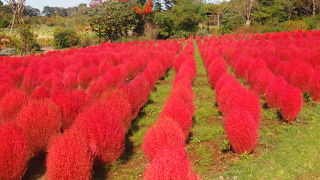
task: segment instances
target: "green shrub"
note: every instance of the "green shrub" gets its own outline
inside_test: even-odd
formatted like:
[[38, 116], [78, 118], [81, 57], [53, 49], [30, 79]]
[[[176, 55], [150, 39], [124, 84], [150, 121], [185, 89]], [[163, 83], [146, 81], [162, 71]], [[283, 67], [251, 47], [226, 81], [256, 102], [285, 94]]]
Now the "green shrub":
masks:
[[9, 26], [10, 22], [8, 20], [2, 19], [0, 21], [0, 28], [7, 28]]
[[54, 45], [58, 48], [67, 48], [73, 46], [75, 46], [79, 44], [79, 38], [77, 34], [74, 30], [66, 28], [56, 28], [54, 32]]
[[236, 34], [244, 34], [253, 33], [257, 33], [261, 32], [261, 27], [259, 26], [242, 26], [238, 28], [233, 32]]
[[315, 15], [317, 16], [312, 16], [306, 17], [302, 19], [307, 25], [308, 26], [308, 30], [313, 30], [320, 29], [320, 15]]
[[287, 21], [283, 23], [284, 30], [287, 31], [305, 30], [309, 29], [308, 28], [308, 26], [304, 21], [300, 20], [289, 20], [291, 21]]
[[37, 44], [36, 37], [36, 36], [32, 30], [30, 25], [26, 24], [25, 25], [21, 25], [18, 29], [18, 34], [10, 36], [12, 42], [11, 42], [14, 47], [18, 53], [19, 52], [22, 56], [22, 54], [26, 54], [40, 49], [40, 46], [38, 42]]

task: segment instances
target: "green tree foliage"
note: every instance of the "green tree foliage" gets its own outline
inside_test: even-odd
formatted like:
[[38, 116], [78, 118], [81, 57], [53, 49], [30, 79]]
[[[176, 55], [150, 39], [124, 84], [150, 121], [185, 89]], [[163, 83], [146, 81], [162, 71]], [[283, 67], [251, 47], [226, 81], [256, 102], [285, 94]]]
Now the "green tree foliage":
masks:
[[159, 12], [155, 13], [154, 19], [154, 23], [159, 26], [159, 37], [163, 38], [174, 37], [187, 37], [197, 32], [199, 23], [203, 20], [203, 16], [201, 14], [201, 3], [195, 2], [191, 0], [183, 0], [183, 1], [172, 7], [172, 9], [163, 12]]
[[240, 12], [238, 8], [239, 6], [239, 1], [231, 1], [231, 2], [223, 4], [222, 11], [221, 29], [220, 30], [223, 34], [228, 33], [230, 33], [239, 27], [245, 24], [245, 20]]
[[68, 9], [58, 7], [54, 7], [46, 6], [43, 9], [42, 14], [43, 14], [48, 17], [50, 17], [54, 15], [65, 16], [67, 16], [68, 15], [67, 10]]
[[259, 0], [259, 6], [252, 14], [253, 18], [255, 21], [255, 23], [266, 24], [266, 23], [271, 24], [283, 22], [289, 19], [290, 19], [290, 17], [289, 13], [285, 12], [291, 7], [289, 7], [290, 5], [287, 1], [281, 0]]
[[109, 40], [112, 41], [118, 40], [121, 36], [127, 36], [129, 31], [134, 31], [141, 21], [137, 14], [131, 9], [131, 5], [127, 2], [113, 1], [107, 1], [98, 6], [93, 7], [89, 14], [90, 18], [89, 20], [92, 30], [96, 33], [99, 38], [102, 38], [107, 41]]
[[27, 5], [26, 7], [25, 5], [24, 14], [26, 16], [32, 17], [36, 16], [40, 16], [41, 12], [39, 9], [31, 7], [32, 6]]

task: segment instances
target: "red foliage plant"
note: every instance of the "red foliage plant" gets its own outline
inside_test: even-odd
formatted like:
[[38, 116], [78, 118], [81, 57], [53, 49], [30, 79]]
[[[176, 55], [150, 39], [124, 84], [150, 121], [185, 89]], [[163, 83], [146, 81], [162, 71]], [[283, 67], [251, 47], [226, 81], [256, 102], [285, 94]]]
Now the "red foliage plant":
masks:
[[103, 95], [102, 99], [106, 102], [105, 103], [109, 105], [109, 107], [108, 111], [112, 114], [113, 112], [117, 112], [120, 121], [123, 122], [123, 126], [127, 129], [129, 128], [131, 123], [132, 117], [132, 109], [131, 105], [128, 100], [128, 95], [121, 89], [116, 89]]
[[172, 90], [171, 94], [170, 95], [169, 100], [171, 99], [175, 99], [177, 98], [181, 100], [189, 107], [193, 115], [195, 111], [194, 100], [194, 95], [192, 89], [185, 85], [186, 84], [178, 83]]
[[30, 150], [32, 155], [34, 155], [41, 151], [45, 150], [51, 138], [52, 137], [60, 132], [61, 122], [61, 114], [57, 106], [49, 100], [45, 99], [46, 100], [33, 100], [23, 107], [17, 116], [17, 125], [20, 126], [25, 133], [26, 134]]
[[110, 164], [114, 163], [118, 159], [122, 153], [124, 149], [124, 143], [126, 130], [123, 126], [123, 123], [120, 121], [118, 112], [113, 112], [112, 114], [109, 110], [111, 106], [106, 103], [100, 102], [95, 104], [94, 104], [86, 110], [81, 113], [77, 118], [71, 130], [78, 131], [80, 135], [82, 135], [88, 145], [94, 145], [97, 149], [97, 155], [98, 159], [105, 163]]
[[37, 99], [41, 99], [50, 98], [50, 92], [48, 88], [42, 85], [43, 86], [39, 86], [32, 92], [31, 97], [32, 98]]
[[23, 132], [20, 128], [13, 123], [9, 122], [1, 125], [0, 128], [0, 179], [21, 179], [26, 170], [29, 157], [28, 150], [28, 146], [27, 141]]
[[246, 56], [242, 55], [244, 56], [239, 56], [235, 63], [235, 68], [234, 66], [236, 76], [239, 77], [244, 77], [245, 75], [245, 71], [246, 73], [247, 68], [249, 68], [250, 63], [254, 61], [253, 59], [247, 56]]
[[286, 89], [288, 85], [286, 81], [283, 77], [278, 76], [276, 77], [275, 77], [271, 83], [267, 86], [266, 91], [266, 101], [269, 107], [272, 108], [280, 108], [281, 101]]
[[227, 72], [228, 68], [226, 63], [222, 62], [220, 63], [211, 63], [208, 69], [209, 83], [212, 87], [216, 87], [215, 86], [217, 82], [223, 74]]
[[53, 139], [50, 144], [48, 149], [47, 162], [46, 160], [47, 172], [48, 180], [55, 180], [78, 179], [87, 180], [91, 179], [91, 176], [93, 164], [94, 154], [83, 140], [80, 135], [75, 132], [67, 131], [63, 134], [58, 136]]
[[241, 88], [237, 93], [233, 93], [227, 101], [224, 115], [227, 116], [234, 112], [232, 111], [239, 110], [245, 110], [249, 112], [252, 116], [253, 119], [256, 123], [257, 127], [259, 127], [261, 119], [261, 106], [259, 98], [256, 94], [244, 88]]
[[191, 167], [191, 164], [184, 149], [182, 148], [171, 149], [169, 148], [170, 149], [165, 149], [158, 153], [157, 155], [151, 162], [147, 167], [147, 168], [144, 174], [144, 180], [167, 180], [171, 179], [178, 180], [198, 180], [200, 179], [199, 175], [196, 174]]
[[24, 91], [17, 89], [12, 89], [1, 99], [0, 104], [0, 122], [3, 121], [10, 121], [15, 120], [16, 115], [20, 110], [23, 105], [28, 102], [28, 96]]
[[253, 151], [257, 144], [258, 136], [258, 130], [257, 125], [252, 116], [251, 113], [245, 110], [236, 110], [231, 112], [230, 112], [228, 116], [224, 116], [225, 129], [227, 138], [229, 141], [234, 151], [239, 154], [247, 153], [251, 153]]
[[283, 119], [289, 122], [291, 122], [295, 120], [297, 116], [301, 111], [302, 109], [303, 101], [302, 92], [297, 88], [293, 88], [295, 87], [288, 86], [284, 93], [282, 98], [281, 101], [280, 109]]
[[249, 66], [246, 70], [245, 73], [245, 77], [246, 81], [251, 83], [250, 81], [251, 77], [256, 71], [260, 69], [264, 69], [267, 68], [267, 67], [263, 60], [259, 59], [255, 59], [257, 60], [252, 61]]
[[151, 160], [155, 157], [156, 157], [157, 153], [164, 149], [169, 148], [184, 148], [185, 144], [185, 140], [186, 138], [182, 130], [178, 124], [174, 120], [170, 119], [166, 119], [166, 120], [159, 121], [157, 124], [152, 126], [147, 132], [143, 140], [143, 143], [142, 148], [148, 159]]
[[307, 64], [303, 64], [296, 68], [295, 68], [291, 75], [290, 80], [290, 84], [294, 86], [295, 87], [299, 88], [302, 92], [308, 92], [309, 90], [309, 82], [312, 77], [313, 77], [314, 73], [314, 71], [311, 65]]
[[81, 88], [86, 89], [88, 86], [92, 78], [93, 78], [92, 75], [91, 71], [87, 68], [83, 69], [79, 72], [78, 77], [78, 84], [79, 84]]
[[313, 100], [319, 102], [320, 100], [320, 70], [319, 70], [315, 72], [309, 83], [309, 88], [310, 94]]
[[274, 77], [273, 73], [270, 70], [266, 69], [259, 69], [253, 74], [250, 81], [251, 81], [251, 87], [253, 90], [255, 92], [260, 95], [266, 94], [265, 93], [266, 89], [269, 84], [273, 81]]
[[63, 84], [65, 88], [70, 90], [75, 89], [78, 87], [77, 76], [77, 74], [75, 73], [67, 73], [64, 78], [63, 80]]
[[179, 124], [186, 136], [188, 135], [193, 123], [192, 121], [193, 115], [190, 109], [183, 101], [179, 100], [174, 100], [176, 101], [170, 101], [170, 103], [167, 103], [164, 108], [161, 114], [160, 115], [159, 121], [164, 120], [168, 118], [170, 118], [177, 122]]

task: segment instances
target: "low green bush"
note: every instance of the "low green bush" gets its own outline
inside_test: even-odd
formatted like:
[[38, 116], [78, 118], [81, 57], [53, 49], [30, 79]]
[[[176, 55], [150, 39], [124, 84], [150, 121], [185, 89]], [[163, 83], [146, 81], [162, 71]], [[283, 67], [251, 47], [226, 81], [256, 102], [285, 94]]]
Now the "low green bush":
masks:
[[80, 41], [79, 37], [75, 31], [73, 29], [63, 28], [59, 27], [61, 28], [56, 28], [54, 32], [54, 45], [58, 48], [67, 48], [72, 46], [76, 46], [79, 45], [79, 41]]

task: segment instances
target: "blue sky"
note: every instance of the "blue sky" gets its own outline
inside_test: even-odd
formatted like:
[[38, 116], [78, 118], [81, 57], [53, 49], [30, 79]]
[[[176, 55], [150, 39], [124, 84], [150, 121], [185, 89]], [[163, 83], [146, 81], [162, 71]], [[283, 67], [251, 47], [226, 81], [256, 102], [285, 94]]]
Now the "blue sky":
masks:
[[39, 9], [40, 9], [41, 11], [44, 6], [63, 7], [73, 7], [79, 5], [81, 3], [85, 3], [89, 4], [90, 0], [26, 0], [26, 4]]

